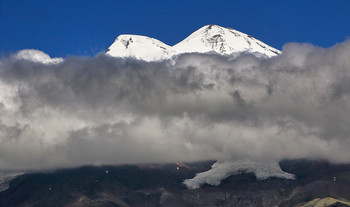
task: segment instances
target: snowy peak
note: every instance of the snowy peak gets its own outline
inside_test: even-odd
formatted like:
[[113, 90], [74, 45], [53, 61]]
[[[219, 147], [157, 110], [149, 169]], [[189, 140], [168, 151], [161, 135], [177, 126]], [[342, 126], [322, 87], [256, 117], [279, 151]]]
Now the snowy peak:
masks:
[[175, 56], [186, 53], [217, 53], [223, 55], [231, 55], [242, 52], [247, 52], [259, 55], [270, 57], [280, 54], [280, 51], [256, 39], [251, 36], [230, 28], [226, 28], [216, 25], [207, 25], [194, 32], [184, 40], [172, 47], [158, 40], [149, 37], [137, 35], [120, 35], [108, 49], [106, 54], [114, 57], [127, 58], [134, 58], [147, 61], [157, 61], [166, 59], [170, 59]]
[[108, 49], [107, 54], [111, 56], [124, 58], [125, 57], [132, 57], [137, 59], [141, 59], [147, 61], [154, 61], [167, 58], [168, 51], [171, 47], [158, 40], [146, 36], [134, 35], [119, 35], [115, 41]]
[[230, 55], [234, 53], [243, 52], [260, 53], [266, 55], [269, 57], [275, 56], [281, 52], [274, 48], [273, 48], [258, 40], [249, 35], [243, 33], [230, 28], [226, 28], [216, 25], [208, 25], [201, 28], [192, 34], [184, 40], [173, 47], [178, 53], [191, 53], [196, 52], [203, 53], [214, 52], [225, 55]]
[[14, 59], [19, 60], [24, 60], [33, 62], [37, 63], [46, 64], [57, 64], [63, 62], [63, 59], [61, 58], [52, 58], [47, 54], [42, 51], [33, 49], [25, 49], [17, 52], [13, 57]]

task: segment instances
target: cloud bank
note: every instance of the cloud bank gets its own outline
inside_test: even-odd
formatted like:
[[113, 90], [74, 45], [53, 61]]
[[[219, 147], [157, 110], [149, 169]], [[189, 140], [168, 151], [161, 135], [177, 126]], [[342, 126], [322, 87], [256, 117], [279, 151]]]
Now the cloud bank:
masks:
[[236, 57], [228, 57], [200, 54], [186, 54], [178, 57], [175, 64], [168, 62], [149, 63], [141, 61], [113, 58], [102, 55], [94, 58], [72, 57], [58, 64], [44, 64], [6, 56], [0, 60], [0, 169], [39, 169], [76, 166], [90, 164], [152, 163], [160, 162], [191, 161], [212, 159], [227, 160], [250, 159], [260, 161], [274, 161], [286, 158], [326, 159], [333, 162], [350, 162], [350, 40], [327, 49], [317, 47], [310, 45], [293, 43], [285, 45], [282, 55], [269, 59], [259, 58], [249, 54], [242, 54]]

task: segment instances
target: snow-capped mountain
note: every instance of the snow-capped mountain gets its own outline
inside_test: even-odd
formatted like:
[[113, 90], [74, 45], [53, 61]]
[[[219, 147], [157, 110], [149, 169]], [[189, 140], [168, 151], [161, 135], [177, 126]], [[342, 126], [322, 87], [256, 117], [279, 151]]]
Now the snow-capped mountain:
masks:
[[121, 35], [116, 38], [114, 43], [108, 48], [106, 54], [113, 57], [124, 58], [133, 58], [146, 61], [157, 61], [168, 58], [168, 54], [171, 47], [160, 41], [155, 39], [144, 36], [138, 35]]
[[253, 53], [270, 57], [280, 54], [280, 51], [256, 39], [251, 36], [230, 28], [226, 28], [215, 25], [207, 25], [194, 32], [184, 40], [174, 46], [170, 46], [156, 39], [138, 35], [120, 35], [108, 49], [107, 54], [114, 57], [126, 58], [128, 57], [148, 61], [158, 61], [171, 58], [180, 54], [189, 53], [216, 53], [224, 55], [231, 55], [236, 53], [245, 52]]
[[137, 35], [119, 35], [115, 41], [108, 49], [107, 54], [111, 56], [124, 58], [131, 57], [147, 61], [154, 61], [162, 59], [165, 59], [169, 57], [169, 52], [171, 51], [171, 47], [160, 41], [155, 39], [143, 36]]
[[192, 34], [184, 40], [172, 47], [175, 50], [177, 54], [186, 53], [204, 53], [215, 52], [221, 54], [228, 55], [239, 52], [248, 52], [255, 53], [255, 52], [267, 55], [269, 57], [276, 55], [280, 53], [277, 49], [273, 48], [249, 35], [243, 33], [230, 28], [226, 28], [215, 25], [208, 25], [201, 28]]
[[14, 58], [20, 60], [24, 60], [33, 62], [37, 63], [50, 64], [57, 64], [62, 62], [63, 60], [63, 58], [52, 58], [47, 54], [42, 51], [34, 49], [25, 49], [17, 52], [13, 57]]
[[184, 183], [189, 189], [195, 189], [200, 187], [205, 184], [216, 185], [216, 186], [220, 185], [221, 181], [230, 176], [244, 172], [247, 173], [254, 173], [258, 180], [263, 180], [272, 177], [277, 177], [287, 179], [295, 179], [295, 175], [282, 171], [278, 162], [260, 162], [254, 161], [247, 159], [232, 162], [228, 161], [221, 162], [219, 161], [213, 164], [211, 169], [205, 172], [199, 173], [193, 178], [185, 180]]

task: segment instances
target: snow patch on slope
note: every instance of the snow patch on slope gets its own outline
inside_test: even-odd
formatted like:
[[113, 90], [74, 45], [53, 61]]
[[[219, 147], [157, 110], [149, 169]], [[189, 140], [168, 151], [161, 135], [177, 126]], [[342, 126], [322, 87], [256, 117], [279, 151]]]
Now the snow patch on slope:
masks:
[[34, 49], [25, 49], [17, 52], [13, 57], [16, 59], [20, 60], [24, 60], [38, 63], [49, 64], [57, 64], [62, 62], [63, 60], [63, 58], [52, 58], [47, 54], [42, 51]]
[[236, 161], [235, 162], [229, 161], [225, 161], [221, 162], [219, 161], [213, 164], [211, 169], [205, 172], [199, 173], [192, 179], [185, 179], [184, 184], [190, 189], [196, 189], [200, 187], [205, 184], [213, 185], [217, 186], [220, 185], [221, 181], [232, 175], [243, 173], [243, 172], [248, 173], [254, 173], [258, 180], [263, 180], [271, 177], [275, 177], [287, 179], [295, 179], [295, 175], [282, 171], [278, 163], [279, 162], [257, 162], [247, 159]]
[[1, 173], [0, 171], [0, 192], [7, 190], [9, 188], [9, 184], [12, 180], [18, 176], [24, 174], [22, 173], [17, 172], [11, 173]]

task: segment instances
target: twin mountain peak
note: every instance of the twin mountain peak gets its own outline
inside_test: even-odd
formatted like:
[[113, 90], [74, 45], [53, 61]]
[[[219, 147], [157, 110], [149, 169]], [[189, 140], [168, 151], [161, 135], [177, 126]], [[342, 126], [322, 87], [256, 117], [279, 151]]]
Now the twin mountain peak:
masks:
[[108, 49], [106, 54], [114, 57], [125, 58], [133, 58], [146, 61], [159, 61], [171, 58], [180, 54], [189, 53], [215, 53], [223, 55], [233, 55], [242, 52], [254, 53], [254, 54], [262, 56], [271, 57], [280, 54], [280, 51], [251, 36], [230, 28], [226, 28], [216, 25], [208, 25], [201, 28], [193, 33], [185, 39], [174, 46], [170, 46], [156, 39], [144, 36], [126, 34], [118, 36], [113, 44]]

